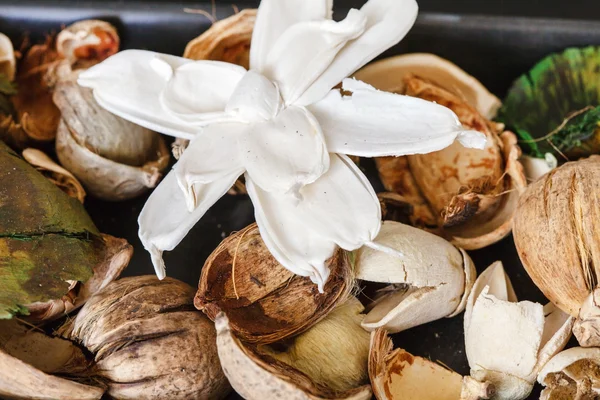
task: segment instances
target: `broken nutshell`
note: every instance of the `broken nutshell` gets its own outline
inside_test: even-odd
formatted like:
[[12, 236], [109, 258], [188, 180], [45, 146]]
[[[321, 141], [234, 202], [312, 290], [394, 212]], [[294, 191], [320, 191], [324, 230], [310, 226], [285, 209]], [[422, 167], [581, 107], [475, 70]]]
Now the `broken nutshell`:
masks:
[[562, 351], [553, 357], [540, 372], [537, 379], [539, 383], [545, 387], [540, 396], [540, 400], [554, 400], [575, 399], [588, 400], [597, 399], [600, 395], [600, 348], [587, 348], [575, 347]]

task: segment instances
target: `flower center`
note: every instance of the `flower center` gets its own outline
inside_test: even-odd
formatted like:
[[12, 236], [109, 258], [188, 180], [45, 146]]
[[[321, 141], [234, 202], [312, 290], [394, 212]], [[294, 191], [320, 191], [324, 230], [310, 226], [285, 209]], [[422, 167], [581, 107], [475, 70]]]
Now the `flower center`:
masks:
[[244, 76], [237, 85], [225, 107], [225, 112], [234, 114], [241, 120], [245, 122], [258, 122], [271, 120], [283, 109], [283, 102], [277, 85], [256, 71], [250, 70]]

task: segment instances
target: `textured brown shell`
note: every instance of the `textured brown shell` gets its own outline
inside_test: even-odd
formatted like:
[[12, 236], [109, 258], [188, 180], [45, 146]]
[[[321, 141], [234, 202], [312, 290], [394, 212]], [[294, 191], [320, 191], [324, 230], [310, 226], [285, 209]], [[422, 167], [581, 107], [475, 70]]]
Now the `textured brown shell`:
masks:
[[214, 321], [220, 311], [227, 315], [231, 328], [240, 339], [252, 343], [272, 343], [305, 331], [321, 319], [338, 304], [346, 299], [353, 286], [351, 267], [346, 253], [340, 250], [326, 262], [332, 273], [324, 288], [324, 293], [319, 293], [316, 285], [308, 278], [295, 275], [280, 265], [270, 253], [261, 238], [257, 225], [253, 224], [242, 230], [226, 238], [210, 256], [203, 267], [198, 290], [194, 303], [196, 307], [204, 312]]
[[531, 185], [521, 197], [515, 217], [514, 226], [514, 239], [521, 261], [531, 278], [549, 300], [564, 311], [577, 318], [582, 303], [597, 285], [600, 272], [600, 156], [593, 156], [587, 159], [567, 163], [549, 173]]

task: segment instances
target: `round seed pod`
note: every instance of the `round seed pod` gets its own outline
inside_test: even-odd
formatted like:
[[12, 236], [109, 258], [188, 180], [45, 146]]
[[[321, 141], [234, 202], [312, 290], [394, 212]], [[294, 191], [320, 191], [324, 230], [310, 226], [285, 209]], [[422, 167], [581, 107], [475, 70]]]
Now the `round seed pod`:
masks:
[[194, 289], [182, 282], [169, 278], [160, 281], [154, 276], [137, 276], [116, 281], [90, 299], [74, 319], [60, 329], [62, 335], [81, 344], [94, 355], [95, 365], [89, 374], [105, 382], [108, 387], [107, 394], [115, 399], [182, 400], [205, 399], [219, 399], [225, 397], [230, 387], [221, 369], [216, 349], [216, 336], [214, 325], [201, 313], [195, 310], [193, 304]]
[[209, 257], [203, 267], [198, 290], [194, 301], [194, 305], [214, 321], [221, 311], [226, 314], [230, 328], [241, 340], [251, 343], [273, 343], [305, 331], [328, 314], [338, 304], [346, 300], [353, 287], [353, 278], [348, 254], [340, 250], [326, 262], [332, 272], [323, 293], [319, 293], [317, 287], [309, 278], [298, 276], [287, 270], [274, 259], [262, 240], [256, 223], [226, 238]]

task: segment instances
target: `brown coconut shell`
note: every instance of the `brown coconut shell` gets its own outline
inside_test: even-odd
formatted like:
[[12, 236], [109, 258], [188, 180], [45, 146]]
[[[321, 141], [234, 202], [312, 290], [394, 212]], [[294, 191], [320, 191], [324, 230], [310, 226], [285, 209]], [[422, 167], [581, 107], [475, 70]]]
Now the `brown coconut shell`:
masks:
[[203, 266], [198, 291], [193, 304], [213, 320], [222, 312], [227, 315], [231, 329], [241, 340], [250, 343], [272, 343], [300, 333], [308, 329], [330, 312], [338, 304], [346, 300], [353, 287], [352, 269], [347, 253], [339, 249], [326, 263], [332, 272], [323, 293], [319, 293], [316, 285], [308, 278], [295, 275], [277, 262], [262, 240], [256, 223], [226, 238], [209, 257]]

